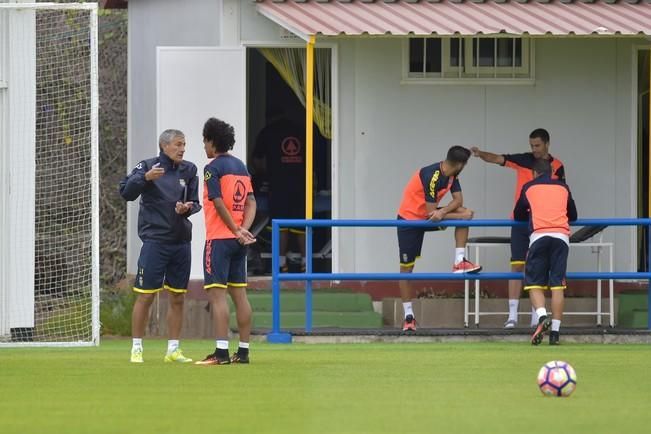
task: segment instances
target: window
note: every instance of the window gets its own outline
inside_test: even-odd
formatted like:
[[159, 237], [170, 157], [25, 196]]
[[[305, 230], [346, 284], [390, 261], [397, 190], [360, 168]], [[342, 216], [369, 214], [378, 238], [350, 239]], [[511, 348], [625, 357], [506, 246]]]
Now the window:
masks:
[[407, 60], [405, 70], [405, 80], [410, 81], [509, 81], [518, 80], [529, 81], [533, 78], [532, 69], [530, 65], [530, 51], [533, 47], [533, 43], [524, 38], [506, 37], [493, 38], [487, 37], [468, 37], [434, 38], [408, 38]]

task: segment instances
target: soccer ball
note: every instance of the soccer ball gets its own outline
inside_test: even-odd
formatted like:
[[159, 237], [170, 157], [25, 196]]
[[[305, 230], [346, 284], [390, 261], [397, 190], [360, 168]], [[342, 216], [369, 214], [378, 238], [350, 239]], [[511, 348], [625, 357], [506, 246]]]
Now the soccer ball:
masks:
[[538, 374], [537, 381], [539, 387], [544, 396], [566, 397], [570, 396], [576, 388], [577, 382], [577, 378], [575, 370], [569, 363], [562, 361], [551, 361], [543, 365]]

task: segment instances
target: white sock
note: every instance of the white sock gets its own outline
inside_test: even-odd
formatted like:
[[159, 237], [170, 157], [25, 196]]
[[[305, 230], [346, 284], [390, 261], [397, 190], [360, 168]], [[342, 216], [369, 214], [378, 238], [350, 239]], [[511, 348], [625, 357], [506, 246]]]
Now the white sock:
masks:
[[142, 349], [143, 347], [142, 342], [142, 338], [133, 338], [132, 341], [132, 349]]
[[539, 319], [544, 316], [547, 316], [547, 312], [545, 308], [546, 307], [543, 307], [536, 309], [536, 311], [535, 311]]
[[408, 315], [412, 315], [413, 317], [413, 313], [412, 302], [403, 302], [403, 307], [405, 320]]
[[518, 318], [519, 299], [509, 299], [508, 302], [509, 309], [509, 313], [508, 320], [512, 320], [517, 322]]
[[532, 307], [531, 310], [531, 325], [536, 325], [538, 322], [538, 316], [536, 312], [535, 308]]
[[248, 349], [249, 347], [249, 342], [244, 342], [240, 341], [239, 344], [239, 348], [241, 348]]
[[168, 340], [167, 354], [170, 354], [177, 350], [179, 347], [179, 340]]
[[551, 326], [551, 330], [557, 332], [560, 330], [561, 320], [552, 319]]
[[218, 339], [216, 341], [216, 348], [219, 349], [224, 349], [228, 350], [229, 346], [228, 340], [224, 340]]
[[465, 248], [455, 248], [455, 265], [459, 263], [464, 259], [465, 255]]

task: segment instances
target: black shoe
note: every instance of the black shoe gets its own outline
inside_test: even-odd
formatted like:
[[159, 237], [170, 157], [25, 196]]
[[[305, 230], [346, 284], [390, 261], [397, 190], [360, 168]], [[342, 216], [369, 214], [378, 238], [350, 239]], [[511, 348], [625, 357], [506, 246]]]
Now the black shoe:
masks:
[[221, 365], [230, 364], [231, 361], [227, 354], [226, 357], [219, 356], [215, 353], [210, 354], [203, 360], [195, 362], [196, 365]]
[[248, 364], [250, 363], [249, 359], [248, 354], [240, 354], [238, 351], [231, 356], [230, 362], [234, 364]]
[[560, 343], [559, 341], [560, 335], [558, 331], [551, 331], [549, 337], [549, 345], [559, 345]]
[[544, 334], [550, 329], [551, 325], [551, 319], [547, 316], [541, 316], [539, 320], [538, 324], [531, 338], [532, 345], [539, 345], [542, 341]]
[[416, 321], [413, 315], [407, 315], [404, 321], [402, 331], [405, 332], [415, 332], [416, 330]]

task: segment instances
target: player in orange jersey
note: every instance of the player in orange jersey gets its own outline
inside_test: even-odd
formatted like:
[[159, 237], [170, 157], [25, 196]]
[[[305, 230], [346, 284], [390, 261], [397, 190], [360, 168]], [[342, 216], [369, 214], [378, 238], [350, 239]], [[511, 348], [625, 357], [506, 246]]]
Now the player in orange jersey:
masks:
[[[532, 170], [535, 160], [541, 158], [550, 161], [552, 169], [551, 175], [552, 179], [565, 180], [565, 170], [562, 162], [549, 154], [550, 134], [544, 129], [540, 128], [532, 131], [529, 136], [529, 144], [531, 148], [531, 152], [516, 154], [507, 154], [501, 155], [479, 150], [476, 146], [471, 149], [474, 155], [487, 162], [492, 163], [515, 170], [517, 175], [514, 197], [517, 202], [524, 184], [533, 180]], [[511, 272], [523, 272], [529, 242], [528, 231], [525, 227], [511, 227]], [[518, 312], [519, 300], [522, 289], [522, 282], [518, 280], [509, 280], [508, 299], [509, 315], [504, 325], [505, 328], [514, 328], [518, 322]], [[534, 326], [538, 323], [535, 313], [532, 308], [532, 316], [531, 325]]]
[[[249, 344], [252, 310], [246, 294], [247, 281], [246, 270], [247, 245], [256, 241], [249, 231], [256, 213], [256, 203], [249, 173], [241, 160], [229, 153], [235, 142], [233, 127], [222, 120], [211, 118], [204, 123], [203, 138], [207, 157], [213, 160], [204, 168], [204, 184], [203, 197], [206, 231], [206, 242], [204, 254], [204, 287], [208, 293], [216, 337], [216, 349], [203, 360], [195, 363], [205, 365], [219, 365], [233, 363], [249, 363]], [[226, 298], [227, 291], [235, 304], [239, 335], [239, 344], [237, 352], [229, 359], [228, 340], [229, 310]]]
[[[430, 220], [435, 222], [445, 219], [472, 219], [473, 211], [463, 207], [463, 198], [458, 176], [467, 163], [471, 151], [460, 146], [454, 146], [449, 149], [445, 160], [419, 169], [411, 178], [405, 188], [398, 214], [398, 219], [411, 220]], [[400, 273], [412, 273], [416, 259], [420, 256], [425, 232], [445, 229], [438, 227], [425, 229], [414, 227], [397, 227], [400, 257]], [[481, 266], [472, 263], [465, 258], [465, 248], [469, 231], [469, 227], [455, 227], [456, 250], [453, 273], [475, 273], [481, 271]], [[403, 331], [407, 332], [416, 331], [416, 322], [412, 306], [412, 291], [408, 280], [400, 280], [400, 287], [404, 313]], [[441, 201], [448, 191], [452, 194], [452, 201], [444, 206], [439, 206]]]

